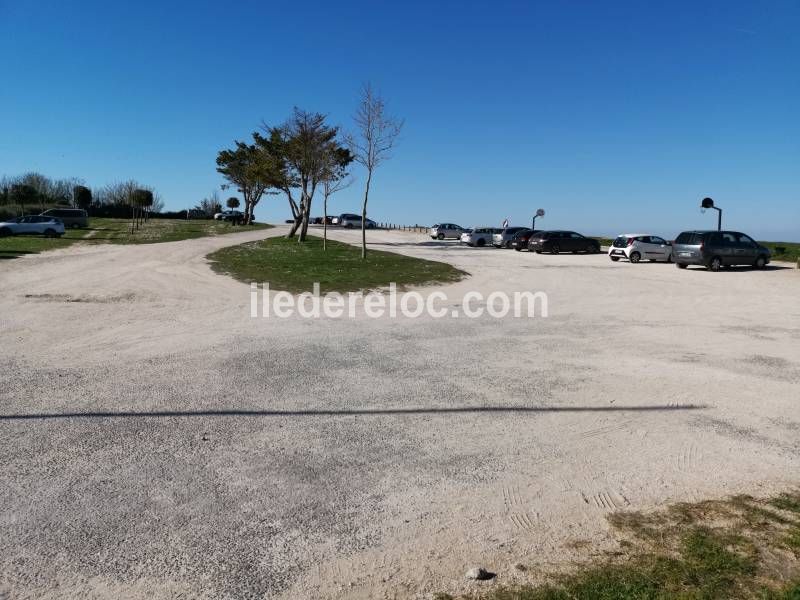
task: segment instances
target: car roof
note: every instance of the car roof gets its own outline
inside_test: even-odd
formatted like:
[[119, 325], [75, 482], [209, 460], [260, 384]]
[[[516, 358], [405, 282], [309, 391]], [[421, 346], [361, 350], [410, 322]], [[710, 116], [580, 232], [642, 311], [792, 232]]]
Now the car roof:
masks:
[[[618, 238], [619, 237], [632, 237], [649, 236], [653, 236], [657, 234], [645, 233], [622, 233], [624, 234], [619, 234]], [[658, 236], [656, 237], [660, 237], [662, 236]]]

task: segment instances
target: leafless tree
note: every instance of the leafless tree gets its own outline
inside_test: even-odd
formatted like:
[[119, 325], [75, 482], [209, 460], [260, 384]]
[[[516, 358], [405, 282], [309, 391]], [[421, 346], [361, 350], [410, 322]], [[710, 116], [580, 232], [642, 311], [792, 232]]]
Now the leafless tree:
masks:
[[327, 226], [328, 214], [327, 209], [329, 197], [335, 193], [349, 187], [353, 184], [354, 179], [342, 171], [338, 175], [336, 165], [331, 165], [331, 169], [324, 177], [322, 181], [323, 201], [323, 250], [327, 249]]
[[356, 129], [356, 134], [348, 137], [348, 145], [355, 160], [363, 166], [367, 171], [364, 196], [362, 207], [362, 258], [366, 258], [366, 230], [367, 210], [370, 188], [374, 172], [377, 167], [392, 156], [392, 151], [399, 137], [404, 122], [392, 116], [387, 113], [385, 103], [381, 95], [373, 90], [368, 82], [362, 89], [360, 102], [354, 118]]

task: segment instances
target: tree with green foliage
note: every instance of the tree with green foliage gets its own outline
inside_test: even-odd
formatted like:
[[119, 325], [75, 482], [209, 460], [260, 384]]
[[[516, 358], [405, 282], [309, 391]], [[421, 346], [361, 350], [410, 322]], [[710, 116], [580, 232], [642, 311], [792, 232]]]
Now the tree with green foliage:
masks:
[[91, 190], [89, 188], [82, 185], [78, 185], [73, 188], [73, 202], [76, 207], [86, 210], [90, 208], [93, 199]]
[[[276, 163], [281, 169], [281, 189], [287, 194], [296, 220], [287, 237], [293, 237], [299, 228], [298, 242], [305, 241], [310, 220], [310, 214], [313, 198], [317, 188], [331, 170], [331, 162], [344, 169], [353, 159], [349, 150], [342, 145], [338, 138], [340, 128], [326, 124], [326, 116], [319, 113], [311, 113], [295, 107], [292, 117], [280, 127], [263, 127], [270, 136], [257, 138], [276, 158]], [[291, 192], [292, 187], [299, 188], [299, 205], [295, 202]]]
[[361, 99], [354, 118], [357, 131], [356, 135], [348, 137], [348, 145], [357, 162], [361, 164], [367, 171], [364, 196], [362, 207], [362, 258], [366, 258], [366, 230], [367, 210], [370, 188], [375, 169], [386, 160], [390, 158], [392, 150], [398, 138], [404, 123], [388, 114], [382, 97], [372, 89], [371, 85], [367, 83], [362, 90]]
[[233, 210], [239, 207], [240, 206], [240, 202], [238, 198], [234, 197], [229, 197], [226, 202], [226, 205], [228, 209]]
[[281, 174], [272, 156], [268, 153], [258, 144], [247, 144], [236, 140], [234, 149], [220, 151], [217, 158], [217, 171], [225, 177], [242, 195], [245, 203], [244, 224], [250, 224], [253, 220], [254, 209], [262, 197], [270, 188], [277, 188], [280, 182]]

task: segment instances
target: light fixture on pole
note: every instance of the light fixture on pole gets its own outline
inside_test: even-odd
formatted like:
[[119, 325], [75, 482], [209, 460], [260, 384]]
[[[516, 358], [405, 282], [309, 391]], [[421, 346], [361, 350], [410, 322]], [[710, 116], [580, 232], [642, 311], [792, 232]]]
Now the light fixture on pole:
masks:
[[707, 197], [702, 200], [701, 205], [701, 209], [703, 213], [707, 209], [713, 209], [718, 211], [718, 231], [721, 231], [722, 219], [722, 210], [714, 205], [714, 201], [709, 197]]

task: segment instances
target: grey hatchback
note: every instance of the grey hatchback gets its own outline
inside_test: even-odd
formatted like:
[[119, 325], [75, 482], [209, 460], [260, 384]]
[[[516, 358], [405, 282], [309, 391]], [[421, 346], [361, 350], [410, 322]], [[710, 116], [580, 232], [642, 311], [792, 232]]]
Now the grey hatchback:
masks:
[[687, 231], [681, 233], [675, 240], [673, 244], [673, 258], [678, 268], [683, 269], [690, 265], [701, 265], [712, 271], [718, 271], [722, 268], [738, 265], [749, 265], [759, 269], [764, 267], [769, 263], [771, 256], [769, 249], [759, 244], [743, 233], [732, 231]]
[[77, 228], [83, 228], [88, 227], [88, 215], [86, 211], [82, 209], [68, 208], [56, 208], [47, 210], [41, 213], [42, 216], [54, 217], [62, 221], [66, 227]]

